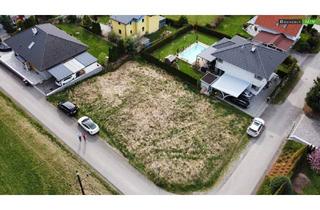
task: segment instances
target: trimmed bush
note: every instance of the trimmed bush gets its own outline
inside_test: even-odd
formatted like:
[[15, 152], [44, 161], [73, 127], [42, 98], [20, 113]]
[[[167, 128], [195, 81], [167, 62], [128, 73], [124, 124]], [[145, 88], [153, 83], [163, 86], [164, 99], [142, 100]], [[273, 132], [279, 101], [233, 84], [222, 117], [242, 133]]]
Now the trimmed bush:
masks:
[[320, 48], [320, 34], [317, 30], [313, 28], [309, 29], [306, 27], [304, 27], [302, 32], [301, 37], [297, 43], [295, 44], [294, 49], [302, 53], [315, 53], [319, 52]]
[[320, 112], [320, 79], [318, 76], [314, 81], [314, 85], [307, 94], [306, 98], [305, 100], [307, 104], [312, 110], [316, 112]]
[[210, 35], [215, 36], [221, 39], [225, 37], [230, 39], [232, 37], [228, 35], [217, 31], [211, 29], [207, 27], [204, 27], [199, 25], [195, 25], [194, 28], [198, 31], [203, 33], [206, 34]]
[[276, 194], [289, 195], [293, 194], [292, 184], [290, 179], [288, 177], [284, 176], [278, 176], [280, 177], [276, 177], [271, 180], [269, 186], [272, 194]]

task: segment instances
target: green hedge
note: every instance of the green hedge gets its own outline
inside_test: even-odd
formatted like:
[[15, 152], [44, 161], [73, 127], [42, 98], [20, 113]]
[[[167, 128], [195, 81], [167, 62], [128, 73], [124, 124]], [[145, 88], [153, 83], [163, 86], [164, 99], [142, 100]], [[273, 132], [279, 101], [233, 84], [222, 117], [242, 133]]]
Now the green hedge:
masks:
[[211, 29], [210, 28], [198, 25], [196, 25], [194, 26], [195, 30], [196, 30], [205, 34], [217, 37], [221, 39], [225, 37], [225, 38], [229, 38], [230, 40], [231, 36], [228, 35]]
[[170, 65], [163, 62], [154, 57], [148, 53], [146, 52], [142, 52], [142, 54], [141, 54], [144, 59], [150, 63], [151, 63], [165, 70], [172, 75], [173, 75], [179, 78], [185, 82], [195, 87], [197, 87], [198, 82], [199, 81], [194, 78], [184, 73]]
[[175, 39], [180, 36], [192, 30], [192, 26], [191, 25], [187, 25], [178, 30], [174, 33], [170, 35], [164, 39], [157, 41], [143, 51], [144, 52], [148, 53], [152, 53], [155, 50], [162, 47], [163, 46], [167, 44]]

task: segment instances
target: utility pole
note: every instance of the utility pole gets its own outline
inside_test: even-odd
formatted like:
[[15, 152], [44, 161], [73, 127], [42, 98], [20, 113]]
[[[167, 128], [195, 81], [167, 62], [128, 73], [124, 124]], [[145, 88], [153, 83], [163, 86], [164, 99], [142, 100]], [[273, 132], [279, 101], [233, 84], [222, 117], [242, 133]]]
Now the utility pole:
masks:
[[76, 171], [76, 175], [81, 189], [82, 195], [86, 195], [85, 194], [81, 180], [80, 175], [78, 171]]

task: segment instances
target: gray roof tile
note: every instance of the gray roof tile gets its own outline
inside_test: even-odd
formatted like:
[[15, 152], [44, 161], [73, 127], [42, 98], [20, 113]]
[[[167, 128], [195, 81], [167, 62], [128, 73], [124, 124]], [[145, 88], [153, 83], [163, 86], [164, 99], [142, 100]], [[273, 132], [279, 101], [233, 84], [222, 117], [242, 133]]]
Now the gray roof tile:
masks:
[[[277, 66], [281, 64], [288, 56], [287, 53], [270, 48], [261, 44], [254, 43], [247, 40], [239, 36], [235, 36], [230, 40], [225, 38], [217, 43], [213, 45], [201, 54], [200, 56], [210, 61], [214, 57], [215, 57], [239, 67], [256, 75], [265, 78], [269, 78], [272, 73], [276, 70]], [[254, 52], [251, 51], [255, 48]], [[218, 48], [217, 50], [216, 45]]]
[[[78, 54], [87, 50], [87, 46], [82, 43], [78, 40], [51, 24], [41, 24], [34, 27], [21, 32], [10, 38], [5, 41], [14, 51], [22, 57], [29, 62], [36, 68], [40, 71], [46, 70], [56, 65], [65, 61]], [[33, 31], [36, 29], [37, 33], [35, 35]], [[33, 46], [30, 47], [32, 42], [34, 42]]]
[[130, 23], [132, 21], [138, 20], [144, 16], [142, 15], [112, 15], [110, 18], [121, 23], [126, 24]]

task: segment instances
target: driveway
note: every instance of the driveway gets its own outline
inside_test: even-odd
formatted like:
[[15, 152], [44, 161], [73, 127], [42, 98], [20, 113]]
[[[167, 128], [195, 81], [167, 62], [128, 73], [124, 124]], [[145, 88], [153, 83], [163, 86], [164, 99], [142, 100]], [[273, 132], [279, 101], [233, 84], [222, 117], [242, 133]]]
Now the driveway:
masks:
[[76, 119], [67, 117], [67, 116], [56, 109], [53, 105], [49, 103], [43, 95], [33, 88], [24, 86], [20, 79], [7, 69], [4, 66], [0, 65], [0, 90], [3, 91], [24, 108], [29, 113], [35, 117], [39, 121], [49, 130], [65, 143], [68, 147], [88, 163], [119, 190], [122, 194], [169, 194], [157, 186], [128, 163], [127, 159], [125, 158], [117, 151], [103, 140], [97, 136], [89, 137], [87, 142], [79, 142], [77, 138], [77, 134], [82, 131], [77, 124]]
[[216, 187], [206, 193], [213, 194], [255, 194], [258, 186], [276, 157], [281, 146], [289, 134], [295, 123], [301, 116], [305, 96], [308, 91], [313, 85], [313, 79], [320, 75], [320, 53], [316, 55], [293, 55], [299, 57], [298, 61], [304, 71], [304, 73], [301, 79], [283, 104], [279, 105], [270, 105], [262, 115], [261, 117], [266, 120], [266, 129], [259, 138], [251, 140], [245, 151], [241, 154], [240, 159], [236, 161], [231, 165], [229, 170]]

